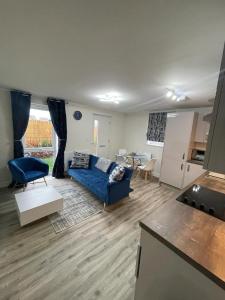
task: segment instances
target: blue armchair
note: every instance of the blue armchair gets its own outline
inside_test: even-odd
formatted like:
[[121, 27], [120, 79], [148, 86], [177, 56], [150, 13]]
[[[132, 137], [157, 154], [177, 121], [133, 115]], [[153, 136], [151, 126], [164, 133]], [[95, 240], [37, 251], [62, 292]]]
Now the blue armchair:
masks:
[[13, 180], [15, 184], [22, 184], [26, 186], [27, 184], [28, 183], [33, 181], [37, 179], [43, 178], [47, 186], [47, 184], [44, 177], [48, 175], [49, 171], [49, 166], [41, 160], [36, 158], [30, 157], [21, 157], [23, 158], [19, 158], [11, 160], [8, 163], [9, 168], [11, 172]]

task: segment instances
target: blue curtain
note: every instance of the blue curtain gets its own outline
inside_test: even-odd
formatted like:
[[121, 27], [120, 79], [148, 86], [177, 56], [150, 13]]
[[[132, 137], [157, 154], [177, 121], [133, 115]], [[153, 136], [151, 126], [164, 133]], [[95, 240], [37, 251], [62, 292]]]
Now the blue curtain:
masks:
[[13, 124], [14, 144], [14, 158], [19, 158], [24, 156], [24, 151], [22, 142], [22, 138], [26, 131], [29, 119], [30, 112], [31, 98], [31, 94], [26, 93], [19, 91], [11, 91], [10, 93], [11, 97], [12, 117]]
[[159, 113], [150, 113], [149, 116], [149, 120], [147, 132], [147, 140], [149, 141], [160, 142], [164, 142], [165, 130], [166, 129], [167, 113], [165, 112], [161, 112]]
[[65, 102], [64, 100], [59, 100], [51, 98], [48, 98], [47, 101], [52, 123], [56, 133], [57, 134], [59, 143], [58, 144], [58, 151], [57, 155], [53, 169], [52, 175], [57, 178], [64, 178], [64, 154], [66, 145], [67, 137], [67, 123], [66, 119]]

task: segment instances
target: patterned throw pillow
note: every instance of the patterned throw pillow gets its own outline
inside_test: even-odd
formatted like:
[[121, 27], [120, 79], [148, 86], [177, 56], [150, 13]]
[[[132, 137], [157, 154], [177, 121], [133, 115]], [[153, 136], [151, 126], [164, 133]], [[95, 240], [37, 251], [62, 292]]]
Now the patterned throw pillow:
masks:
[[107, 171], [112, 162], [111, 160], [103, 158], [98, 158], [98, 160], [96, 164], [95, 163], [95, 167], [99, 169], [104, 172], [108, 172]]
[[74, 154], [71, 164], [70, 168], [79, 168], [88, 169], [89, 167], [89, 165], [90, 155], [88, 154], [78, 152], [74, 152]]
[[119, 165], [115, 167], [111, 173], [109, 177], [109, 183], [115, 182], [116, 181], [120, 181], [122, 180], [125, 173], [125, 168], [121, 165]]

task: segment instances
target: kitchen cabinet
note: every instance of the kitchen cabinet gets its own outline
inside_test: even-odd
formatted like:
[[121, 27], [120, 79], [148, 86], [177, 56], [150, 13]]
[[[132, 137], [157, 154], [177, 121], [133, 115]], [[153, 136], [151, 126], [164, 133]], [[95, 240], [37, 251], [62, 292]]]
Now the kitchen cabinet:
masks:
[[218, 81], [217, 88], [211, 123], [208, 140], [204, 164], [204, 168], [212, 171], [220, 173], [225, 174], [225, 46], [224, 48], [219, 77]]
[[183, 188], [184, 172], [185, 163], [188, 157], [189, 151], [190, 142], [193, 135], [193, 131], [196, 115], [194, 112], [178, 112], [176, 113], [168, 114], [166, 128], [164, 145], [160, 176], [160, 181], [179, 188]]
[[[164, 243], [159, 239], [158, 239], [143, 228], [141, 230], [141, 237], [139, 249], [137, 257], [136, 268], [136, 278], [135, 295], [134, 300], [195, 300], [199, 299], [210, 300], [221, 300], [225, 299], [225, 290], [216, 284], [197, 269], [190, 264], [188, 259], [186, 260], [180, 255], [170, 248]], [[190, 235], [190, 240], [189, 247], [195, 246]], [[177, 228], [178, 236], [184, 225], [183, 223], [182, 226]], [[166, 233], [166, 227], [162, 226], [163, 229]], [[171, 220], [167, 217], [167, 223]], [[157, 227], [157, 220], [154, 225]], [[188, 227], [192, 227], [190, 223]], [[193, 251], [197, 251], [195, 247]], [[180, 242], [182, 246], [182, 239]]]
[[184, 188], [193, 182], [193, 181], [207, 171], [205, 170], [204, 170], [202, 165], [200, 165], [193, 163], [186, 162], [184, 165], [184, 172], [183, 183], [182, 187]]

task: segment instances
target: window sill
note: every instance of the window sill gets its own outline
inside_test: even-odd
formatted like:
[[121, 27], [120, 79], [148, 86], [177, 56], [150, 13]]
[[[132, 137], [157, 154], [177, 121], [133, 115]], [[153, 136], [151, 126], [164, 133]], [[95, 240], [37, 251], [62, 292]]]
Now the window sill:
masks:
[[148, 141], [147, 140], [147, 145], [152, 146], [163, 147], [164, 146], [164, 142], [149, 141]]

